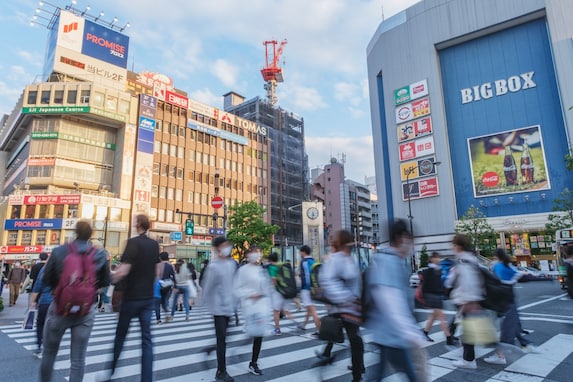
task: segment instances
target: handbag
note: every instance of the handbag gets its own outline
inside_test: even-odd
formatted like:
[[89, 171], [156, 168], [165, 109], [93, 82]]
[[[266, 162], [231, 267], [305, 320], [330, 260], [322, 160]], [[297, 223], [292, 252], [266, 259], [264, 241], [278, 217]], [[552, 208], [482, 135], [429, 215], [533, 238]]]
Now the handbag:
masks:
[[36, 309], [28, 309], [26, 313], [24, 320], [22, 323], [22, 329], [27, 330], [32, 330], [34, 327], [36, 319], [36, 315], [37, 311]]
[[189, 292], [189, 297], [190, 299], [194, 299], [196, 298], [198, 294], [197, 289], [193, 280], [188, 280], [187, 283], [188, 288]]
[[467, 313], [462, 320], [462, 343], [474, 345], [490, 345], [498, 342], [496, 329], [493, 320], [489, 314], [484, 312], [477, 312], [475, 313]]
[[271, 320], [271, 305], [269, 300], [266, 296], [243, 306], [245, 318], [245, 324], [244, 329], [247, 335], [251, 337], [263, 337], [269, 334], [270, 332], [268, 324]]
[[342, 320], [334, 316], [328, 315], [321, 318], [321, 323], [318, 338], [327, 341], [337, 343], [344, 343], [343, 325]]

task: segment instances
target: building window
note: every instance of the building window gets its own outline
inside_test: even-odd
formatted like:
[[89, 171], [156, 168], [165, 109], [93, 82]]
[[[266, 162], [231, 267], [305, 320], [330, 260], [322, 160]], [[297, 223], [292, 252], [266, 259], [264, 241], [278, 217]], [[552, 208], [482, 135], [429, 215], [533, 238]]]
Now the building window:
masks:
[[153, 174], [155, 174], [159, 175], [160, 168], [160, 164], [156, 162], [154, 162], [153, 165]]
[[152, 189], [151, 194], [152, 197], [158, 197], [158, 186], [156, 185], [152, 185]]
[[54, 103], [57, 104], [63, 104], [64, 92], [63, 90], [55, 90], [54, 93]]
[[163, 221], [161, 222], [165, 221], [165, 210], [163, 209], [159, 209], [158, 212], [158, 219], [156, 220], [161, 221]]
[[164, 176], [168, 176], [168, 166], [164, 164], [162, 164], [161, 167], [161, 175]]
[[175, 200], [180, 201], [182, 201], [182, 195], [183, 191], [179, 188], [175, 190]]
[[161, 198], [165, 199], [166, 197], [166, 187], [162, 186], [159, 189], [159, 198]]
[[180, 146], [179, 146], [177, 148], [177, 157], [183, 159], [184, 159], [184, 154], [185, 148]]
[[89, 104], [90, 100], [90, 90], [82, 90], [80, 94], [81, 94], [80, 99], [80, 103], [83, 104]]
[[182, 179], [183, 179], [184, 173], [184, 169], [180, 168], [177, 168], [177, 178]]
[[174, 198], [174, 189], [170, 187], [167, 190], [167, 199], [169, 200], [173, 200]]
[[67, 95], [67, 103], [70, 104], [76, 104], [77, 102], [77, 90], [68, 90]]
[[43, 90], [41, 93], [41, 104], [49, 104], [50, 100], [50, 90]]
[[164, 142], [162, 144], [162, 151], [161, 153], [165, 155], [169, 155], [169, 144]]
[[193, 203], [194, 201], [194, 193], [191, 191], [188, 192], [187, 201], [189, 203]]
[[158, 131], [162, 131], [163, 125], [163, 121], [159, 120], [156, 120], [156, 125], [155, 129]]
[[28, 92], [28, 96], [27, 103], [30, 104], [36, 104], [37, 100], [38, 91], [30, 91]]

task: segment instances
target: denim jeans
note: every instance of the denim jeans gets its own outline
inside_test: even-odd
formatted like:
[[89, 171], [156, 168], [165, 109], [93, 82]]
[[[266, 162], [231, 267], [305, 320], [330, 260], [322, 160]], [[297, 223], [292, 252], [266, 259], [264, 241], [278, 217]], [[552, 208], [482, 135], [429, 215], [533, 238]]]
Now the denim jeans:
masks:
[[521, 333], [522, 329], [518, 313], [516, 304], [514, 303], [510, 305], [508, 310], [505, 315], [501, 324], [500, 342], [511, 344], [513, 344], [515, 338], [517, 338], [521, 346], [526, 346], [531, 342], [523, 337]]
[[400, 370], [404, 372], [410, 382], [422, 381], [416, 375], [411, 355], [408, 349], [403, 349], [390, 347], [377, 344], [380, 351], [380, 361], [368, 369], [365, 380], [367, 382], [377, 382], [382, 381], [387, 364], [388, 363], [392, 365], [394, 369]]
[[179, 296], [183, 295], [183, 303], [185, 310], [186, 316], [189, 316], [189, 288], [186, 286], [177, 286], [175, 290], [174, 290], [172, 303], [171, 316], [173, 316], [175, 311], [177, 307], [177, 303]]
[[111, 370], [113, 375], [123, 347], [132, 318], [138, 318], [141, 330], [142, 349], [141, 382], [152, 382], [153, 350], [151, 331], [150, 325], [153, 309], [154, 311], [154, 298], [149, 299], [128, 301], [124, 300], [121, 305], [114, 343], [113, 359]]
[[95, 319], [95, 306], [92, 306], [92, 310], [85, 316], [69, 317], [58, 316], [55, 312], [55, 307], [53, 302], [49, 307], [44, 328], [43, 343], [44, 348], [42, 358], [40, 370], [40, 382], [51, 382], [52, 378], [54, 364], [62, 338], [67, 329], [71, 329], [71, 347], [70, 352], [71, 364], [69, 382], [81, 382], [83, 379], [85, 367], [86, 350]]

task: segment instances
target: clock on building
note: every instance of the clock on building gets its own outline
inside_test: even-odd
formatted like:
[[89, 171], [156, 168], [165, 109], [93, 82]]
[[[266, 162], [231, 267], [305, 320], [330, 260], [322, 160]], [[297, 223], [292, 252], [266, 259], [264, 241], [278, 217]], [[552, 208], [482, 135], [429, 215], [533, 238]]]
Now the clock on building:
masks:
[[319, 213], [318, 209], [314, 207], [310, 207], [307, 211], [307, 217], [314, 220], [314, 219], [318, 218], [319, 214]]

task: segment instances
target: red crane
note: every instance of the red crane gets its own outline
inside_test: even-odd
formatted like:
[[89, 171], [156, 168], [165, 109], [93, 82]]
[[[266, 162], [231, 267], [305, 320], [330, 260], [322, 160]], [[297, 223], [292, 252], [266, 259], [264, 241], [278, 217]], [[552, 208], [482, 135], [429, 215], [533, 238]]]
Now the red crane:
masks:
[[266, 83], [264, 88], [267, 92], [267, 98], [269, 103], [274, 106], [277, 102], [276, 91], [277, 83], [284, 81], [282, 73], [282, 69], [279, 65], [279, 61], [283, 51], [284, 47], [287, 43], [287, 39], [285, 39], [279, 44], [277, 40], [268, 40], [263, 42], [265, 49], [265, 67], [261, 71], [263, 78]]

